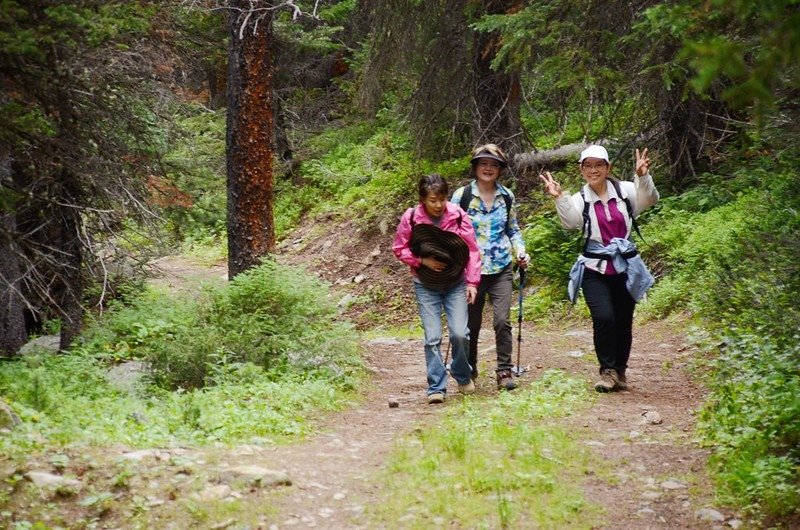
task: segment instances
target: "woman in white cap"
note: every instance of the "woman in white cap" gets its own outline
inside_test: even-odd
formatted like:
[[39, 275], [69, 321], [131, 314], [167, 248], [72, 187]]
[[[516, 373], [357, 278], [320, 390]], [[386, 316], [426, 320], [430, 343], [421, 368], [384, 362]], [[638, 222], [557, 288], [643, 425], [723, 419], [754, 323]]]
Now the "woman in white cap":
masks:
[[513, 377], [512, 350], [513, 346], [510, 310], [512, 299], [512, 261], [515, 256], [519, 267], [527, 268], [528, 258], [516, 215], [515, 198], [512, 192], [497, 181], [508, 166], [505, 153], [496, 144], [486, 144], [473, 149], [471, 161], [471, 183], [455, 191], [451, 200], [467, 212], [474, 228], [481, 255], [481, 274], [475, 303], [469, 307], [469, 324], [470, 336], [469, 361], [472, 367], [473, 380], [477, 377], [478, 338], [481, 326], [483, 310], [487, 294], [492, 304], [497, 364], [495, 372], [499, 389], [512, 390], [517, 387]]
[[632, 343], [632, 324], [635, 305], [653, 284], [653, 279], [641, 260], [631, 239], [631, 230], [637, 215], [658, 201], [659, 195], [649, 171], [648, 149], [635, 151], [635, 174], [633, 182], [616, 180], [610, 177], [611, 165], [606, 148], [594, 144], [581, 152], [579, 163], [582, 175], [586, 182], [581, 191], [572, 195], [563, 192], [560, 185], [548, 171], [539, 175], [548, 193], [555, 198], [557, 212], [564, 228], [583, 229], [586, 240], [583, 249], [570, 273], [569, 294], [573, 304], [581, 288], [593, 321], [594, 344], [600, 367], [600, 377], [595, 386], [596, 391], [603, 392], [628, 389], [626, 372]]

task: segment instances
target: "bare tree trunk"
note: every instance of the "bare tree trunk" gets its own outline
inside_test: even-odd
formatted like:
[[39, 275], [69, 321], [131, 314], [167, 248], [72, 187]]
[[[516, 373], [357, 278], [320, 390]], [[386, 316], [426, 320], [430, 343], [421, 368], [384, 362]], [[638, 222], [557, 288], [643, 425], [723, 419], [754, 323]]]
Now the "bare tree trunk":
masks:
[[[692, 182], [696, 180], [697, 175], [708, 170], [711, 164], [703, 146], [708, 142], [708, 147], [713, 146], [709, 133], [709, 116], [714, 114], [725, 115], [724, 109], [712, 109], [713, 101], [704, 101], [690, 91], [687, 98], [682, 97], [682, 91], [676, 88], [664, 94], [665, 103], [660, 116], [664, 129], [664, 137], [667, 149], [667, 157], [670, 167], [669, 187], [676, 192], [684, 190]], [[721, 123], [714, 123], [711, 130], [721, 131], [726, 127]]]
[[[476, 32], [475, 39], [473, 73], [475, 77], [474, 86], [474, 95], [476, 107], [475, 126], [473, 137], [474, 144], [497, 143], [511, 156], [521, 153], [523, 149], [523, 141], [520, 114], [521, 91], [519, 75], [515, 73], [509, 73], [493, 70], [491, 65], [501, 44], [499, 35]], [[518, 4], [518, 0], [484, 0], [486, 14], [508, 14]]]
[[209, 87], [209, 101], [208, 105], [210, 109], [215, 110], [222, 108], [225, 104], [226, 94], [226, 85], [227, 81], [225, 69], [219, 67], [215, 64], [207, 64], [205, 68], [206, 77]]
[[61, 317], [60, 350], [67, 350], [73, 341], [80, 332], [83, 320], [83, 308], [82, 304], [83, 290], [83, 277], [82, 273], [83, 259], [82, 245], [79, 237], [80, 231], [80, 214], [72, 207], [62, 207], [62, 216], [60, 229], [61, 233], [60, 250], [64, 253], [60, 274], [63, 285], [59, 302], [59, 312]]
[[[19, 262], [20, 247], [15, 241], [16, 227], [16, 221], [13, 208], [3, 206], [0, 210], [0, 357], [9, 357], [15, 355], [27, 340], [27, 335], [24, 316], [24, 303], [21, 291], [22, 285], [22, 269]], [[11, 181], [11, 157], [4, 149], [0, 147], [0, 187], [4, 181]], [[5, 97], [1, 97], [0, 101], [5, 102]]]
[[237, 11], [242, 10], [242, 16], [231, 16], [228, 61], [227, 164], [228, 213], [227, 217], [229, 278], [258, 264], [261, 258], [274, 249], [275, 243], [273, 216], [273, 95], [272, 24], [271, 13], [254, 25], [255, 16], [244, 18], [250, 4], [247, 0], [230, 0], [231, 7]]
[[14, 241], [12, 236], [15, 232], [15, 222], [12, 213], [1, 212], [0, 217], [0, 356], [7, 357], [15, 355], [24, 344], [27, 338], [24, 317], [24, 306], [21, 291], [21, 271], [18, 259], [18, 248]]

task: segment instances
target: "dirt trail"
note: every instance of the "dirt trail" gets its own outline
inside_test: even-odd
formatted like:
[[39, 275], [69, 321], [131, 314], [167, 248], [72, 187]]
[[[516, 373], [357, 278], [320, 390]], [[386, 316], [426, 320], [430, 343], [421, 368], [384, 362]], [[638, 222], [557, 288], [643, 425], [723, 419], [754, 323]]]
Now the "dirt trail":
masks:
[[[715, 508], [710, 502], [710, 488], [704, 470], [707, 454], [692, 443], [695, 411], [703, 394], [687, 375], [686, 368], [693, 351], [685, 345], [679, 324], [649, 323], [636, 328], [629, 391], [598, 396], [595, 405], [564, 420], [590, 447], [601, 475], [589, 477], [583, 486], [588, 499], [608, 508], [604, 528], [707, 528], [713, 524], [702, 518], [702, 509]], [[428, 406], [424, 400], [424, 364], [421, 341], [385, 341], [367, 344], [367, 360], [374, 373], [363, 402], [348, 411], [325, 418], [318, 434], [304, 443], [279, 448], [263, 457], [262, 464], [286, 470], [294, 483], [289, 489], [272, 491], [267, 498], [279, 506], [279, 514], [269, 517], [271, 528], [298, 527], [344, 528], [371, 528], [362, 515], [364, 507], [380, 500], [378, 473], [393, 445], [393, 439], [432, 419], [459, 398], [454, 396], [444, 406]], [[519, 381], [524, 386], [548, 368], [562, 369], [587, 380], [587, 394], [596, 371], [589, 332], [584, 329], [538, 330], [525, 326], [522, 363], [532, 367]], [[480, 376], [478, 396], [491, 400], [498, 392], [490, 375]], [[482, 344], [482, 372], [490, 374], [494, 356], [489, 344]], [[398, 399], [399, 408], [388, 407], [388, 398]], [[456, 395], [453, 381], [449, 394]]]
[[[686, 340], [684, 323], [679, 321], [636, 324], [628, 391], [596, 396], [595, 404], [562, 420], [587, 444], [595, 458], [596, 474], [591, 474], [582, 486], [588, 499], [607, 508], [602, 529], [647, 528], [727, 528], [735, 516], [713, 505], [705, 466], [708, 455], [693, 442], [695, 415], [704, 393], [690, 378], [689, 364], [696, 353]], [[425, 401], [425, 371], [421, 340], [403, 340], [387, 337], [364, 343], [365, 358], [372, 376], [361, 401], [346, 411], [322, 417], [317, 434], [298, 444], [248, 451], [234, 450], [222, 465], [253, 464], [288, 473], [293, 485], [260, 492], [265, 505], [277, 507], [260, 518], [263, 528], [373, 528], [364, 514], [364, 508], [380, 500], [380, 473], [395, 439], [430, 421], [456, 401], [455, 382], [451, 380], [450, 399], [442, 406], [428, 406]], [[542, 329], [527, 323], [523, 327], [522, 365], [531, 368], [519, 381], [522, 387], [548, 369], [559, 369], [586, 380], [587, 398], [595, 397], [590, 387], [597, 370], [588, 323], [561, 329]], [[491, 400], [497, 393], [492, 371], [494, 360], [491, 331], [482, 335], [478, 397]], [[181, 278], [222, 278], [224, 267], [204, 272], [168, 259], [160, 265], [172, 287], [183, 285]], [[398, 401], [397, 408], [389, 408], [389, 399]], [[399, 279], [391, 278], [395, 289]]]

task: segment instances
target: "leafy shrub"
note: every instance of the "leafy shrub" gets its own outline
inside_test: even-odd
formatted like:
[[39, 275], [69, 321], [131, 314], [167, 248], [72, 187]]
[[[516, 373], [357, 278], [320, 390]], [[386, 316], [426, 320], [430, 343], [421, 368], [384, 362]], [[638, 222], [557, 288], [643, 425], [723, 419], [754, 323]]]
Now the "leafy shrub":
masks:
[[129, 306], [114, 311], [87, 335], [81, 350], [118, 359], [136, 357], [145, 359], [151, 364], [153, 381], [165, 388], [198, 388], [213, 383], [220, 370], [229, 365], [253, 364], [267, 371], [270, 377], [280, 378], [286, 373], [298, 373], [331, 381], [341, 388], [350, 387], [358, 369], [357, 353], [347, 325], [336, 322], [336, 309], [328, 299], [327, 286], [299, 271], [267, 261], [263, 265], [239, 275], [230, 284], [220, 288], [208, 287], [201, 296], [191, 300], [187, 295], [167, 295], [154, 291], [148, 292]]
[[[653, 244], [659, 250], [646, 254], [659, 256], [668, 277], [658, 282], [652, 293], [648, 311], [655, 315], [664, 315], [672, 311], [690, 309], [700, 316], [723, 325], [734, 324], [750, 328], [763, 327], [765, 332], [780, 335], [797, 324], [800, 314], [792, 301], [793, 293], [800, 292], [800, 268], [796, 262], [800, 244], [800, 216], [791, 205], [800, 206], [799, 194], [786, 188], [785, 179], [792, 178], [788, 175], [772, 176], [771, 183], [776, 189], [762, 188], [739, 193], [734, 200], [703, 213], [677, 215], [672, 204], [649, 225]], [[775, 204], [785, 204], [786, 208], [776, 208]]]
[[800, 364], [800, 335], [794, 334], [790, 344], [781, 345], [767, 337], [734, 331], [726, 337], [725, 346], [712, 364], [713, 374], [710, 383], [712, 394], [702, 411], [700, 429], [706, 440], [714, 446], [715, 454], [712, 460], [723, 493], [727, 499], [745, 507], [751, 512], [758, 514], [790, 515], [796, 513], [800, 504], [800, 376], [797, 369]]
[[[337, 311], [329, 299], [327, 287], [304, 273], [269, 261], [223, 286], [201, 290], [199, 295], [174, 295], [151, 288], [123, 307], [115, 301], [110, 311], [97, 319], [70, 354], [54, 356], [29, 356], [0, 364], [0, 393], [24, 422], [11, 435], [0, 437], [0, 455], [23, 454], [47, 444], [87, 443], [102, 444], [120, 443], [147, 446], [180, 443], [234, 442], [256, 438], [301, 435], [309, 430], [309, 419], [316, 412], [339, 408], [360, 377], [361, 363], [350, 325], [337, 322]], [[144, 359], [153, 369], [136, 393], [120, 392], [105, 379], [108, 365], [131, 359]]]
[[354, 368], [355, 346], [349, 325], [337, 322], [337, 309], [328, 296], [327, 286], [301, 270], [279, 265], [273, 261], [265, 261], [262, 265], [237, 276], [227, 288], [213, 296], [211, 310], [204, 320], [214, 328], [220, 329], [227, 358], [235, 362], [250, 362], [266, 369], [288, 361], [296, 371], [324, 372], [326, 378], [346, 380]]
[[578, 237], [574, 231], [568, 231], [562, 228], [556, 216], [551, 213], [536, 216], [531, 219], [523, 231], [523, 238], [531, 256], [529, 271], [532, 277], [546, 279], [556, 283], [565, 285], [570, 270], [580, 249]]

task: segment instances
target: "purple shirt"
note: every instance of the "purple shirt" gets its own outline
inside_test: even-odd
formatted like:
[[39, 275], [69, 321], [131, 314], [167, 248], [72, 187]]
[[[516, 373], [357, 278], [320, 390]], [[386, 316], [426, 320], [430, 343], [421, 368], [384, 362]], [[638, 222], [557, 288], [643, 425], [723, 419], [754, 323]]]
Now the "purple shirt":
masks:
[[[619, 210], [617, 206], [617, 200], [612, 198], [607, 202], [608, 216], [602, 201], [595, 201], [594, 206], [603, 245], [609, 245], [613, 237], [625, 238], [628, 234], [625, 218]], [[606, 266], [605, 274], [617, 274], [613, 264], [609, 259]]]

